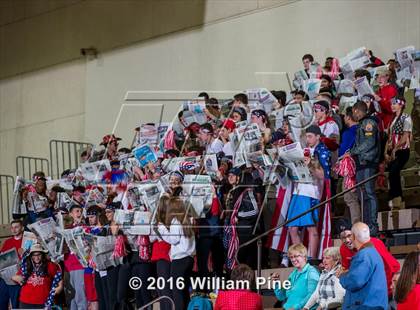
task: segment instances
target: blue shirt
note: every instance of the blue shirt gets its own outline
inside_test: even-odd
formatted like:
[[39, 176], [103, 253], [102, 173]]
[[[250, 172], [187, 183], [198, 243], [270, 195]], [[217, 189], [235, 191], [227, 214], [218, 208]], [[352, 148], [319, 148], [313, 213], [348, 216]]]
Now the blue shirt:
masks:
[[373, 244], [369, 243], [356, 253], [356, 254], [351, 261], [350, 268], [348, 272], [340, 276], [340, 283], [346, 291], [342, 308], [344, 310], [352, 310], [374, 308], [386, 310], [388, 307], [388, 297], [387, 284], [384, 266], [382, 258], [378, 253]]
[[[305, 305], [315, 290], [317, 286], [319, 279], [319, 273], [316, 268], [307, 263], [304, 267], [300, 272], [295, 268], [288, 278], [291, 284], [291, 288], [287, 290], [281, 289], [278, 287], [273, 290], [277, 298], [281, 301], [286, 300], [285, 304], [283, 306], [284, 309], [294, 308], [296, 310], [302, 309]], [[314, 307], [316, 308], [316, 304]]]
[[346, 151], [350, 150], [353, 146], [355, 142], [358, 126], [359, 125], [355, 124], [343, 132], [339, 149], [338, 156], [340, 157], [346, 153]]

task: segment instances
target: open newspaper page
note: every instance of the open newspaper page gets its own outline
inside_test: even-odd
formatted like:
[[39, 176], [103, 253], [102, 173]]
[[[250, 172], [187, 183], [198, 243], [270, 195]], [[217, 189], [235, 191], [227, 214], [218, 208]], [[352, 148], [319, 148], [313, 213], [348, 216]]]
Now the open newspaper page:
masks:
[[26, 207], [22, 199], [21, 193], [25, 186], [26, 182], [24, 178], [17, 175], [16, 179], [13, 192], [12, 209], [12, 214], [26, 214], [27, 212]]
[[321, 80], [319, 79], [309, 79], [303, 81], [303, 89], [310, 99], [314, 99], [319, 93], [321, 85]]
[[162, 164], [163, 170], [169, 173], [170, 172], [187, 168], [189, 171], [194, 170], [198, 172], [200, 170], [202, 163], [202, 156], [192, 156], [188, 157], [177, 157], [166, 159], [163, 160]]
[[352, 80], [354, 76], [354, 72], [358, 69], [364, 68], [370, 64], [370, 59], [367, 54], [365, 47], [361, 47], [350, 52], [345, 56], [339, 59], [340, 67], [345, 78]]
[[4, 280], [7, 285], [16, 285], [16, 284], [11, 278], [17, 273], [19, 261], [18, 254], [15, 248], [13, 248], [0, 254], [0, 277]]
[[62, 249], [63, 247], [63, 237], [61, 231], [61, 229], [54, 220], [53, 218], [47, 218], [38, 221], [32, 224], [28, 225], [28, 227], [37, 237], [43, 247], [48, 251], [51, 258], [54, 262], [62, 261], [63, 257]]
[[282, 147], [277, 148], [277, 156], [289, 169], [291, 179], [296, 182], [307, 183], [312, 183], [313, 180], [308, 167], [307, 166], [304, 161], [304, 157], [303, 150], [300, 145], [301, 144], [296, 142]]
[[345, 111], [348, 107], [352, 107], [357, 101], [358, 100], [358, 96], [349, 96], [351, 97], [346, 96], [342, 96], [340, 97], [339, 106], [339, 110], [340, 114], [343, 113], [345, 113]]
[[158, 141], [158, 130], [157, 126], [153, 123], [148, 123], [146, 124], [141, 124], [140, 127], [139, 131], [140, 131], [138, 136], [139, 138], [138, 144], [141, 145], [145, 144], [156, 145]]
[[406, 46], [408, 47], [401, 48], [396, 50], [394, 54], [395, 54], [395, 58], [401, 68], [411, 67], [414, 63], [413, 56], [412, 56], [415, 51], [415, 47], [413, 46]]
[[150, 235], [151, 229], [150, 224], [152, 213], [148, 211], [132, 210], [116, 210], [115, 212], [114, 219], [117, 224], [121, 226], [122, 230], [128, 234], [133, 235]]
[[38, 213], [43, 211], [47, 209], [49, 205], [48, 198], [39, 194], [35, 192], [29, 192], [27, 195], [28, 203], [29, 201], [28, 208], [29, 210]]
[[256, 109], [260, 109], [264, 110], [267, 114], [271, 113], [273, 106], [274, 102], [277, 100], [272, 94], [272, 93], [265, 88], [256, 88], [254, 89], [247, 89], [245, 92], [248, 97], [248, 105], [251, 111]]
[[216, 179], [218, 170], [217, 158], [216, 154], [213, 154], [209, 155], [205, 155], [204, 158], [204, 165], [206, 173], [213, 179]]
[[88, 243], [85, 239], [85, 235], [84, 231], [82, 227], [77, 227], [70, 229], [64, 229], [63, 234], [70, 251], [77, 256], [78, 259], [81, 264], [85, 268], [89, 266], [88, 260], [89, 262], [90, 248]]
[[189, 101], [184, 104], [184, 109], [186, 106], [186, 108], [191, 114], [192, 120], [197, 123], [201, 125], [207, 122], [207, 117], [205, 113], [206, 106], [204, 100], [200, 99], [196, 99], [198, 100]]
[[83, 163], [80, 167], [83, 178], [89, 182], [100, 181], [102, 180], [104, 175], [108, 172], [111, 171], [111, 168], [109, 160], [105, 159], [106, 160], [102, 160], [93, 162], [87, 162]]
[[192, 212], [193, 216], [197, 218], [204, 217], [205, 215], [204, 209], [205, 209], [211, 206], [213, 195], [210, 176], [206, 175], [186, 175], [184, 179], [183, 186], [183, 191], [180, 198], [184, 200], [193, 210], [188, 210]]
[[357, 91], [359, 99], [360, 98], [364, 97], [363, 96], [368, 94], [373, 95], [374, 93], [374, 92], [367, 79], [366, 76], [364, 76], [355, 80], [354, 83], [355, 88]]
[[24, 231], [23, 233], [22, 242], [22, 248], [25, 250], [29, 250], [33, 244], [37, 243], [38, 242], [37, 237], [34, 233], [28, 231]]
[[131, 205], [136, 209], [142, 206], [146, 206], [149, 211], [154, 212], [157, 207], [160, 197], [165, 191], [165, 189], [160, 180], [159, 181], [155, 181], [135, 182], [129, 183], [127, 191], [127, 198]]
[[134, 149], [133, 152], [134, 156], [137, 160], [141, 167], [145, 167], [149, 162], [155, 163], [157, 160], [157, 155], [153, 147], [147, 144], [143, 144]]
[[247, 160], [246, 159], [247, 154], [255, 152], [261, 150], [261, 132], [258, 125], [254, 124], [244, 125], [240, 124], [234, 131], [230, 136], [233, 147], [235, 154], [234, 153], [233, 167], [239, 167], [246, 164]]
[[303, 82], [309, 78], [305, 70], [300, 70], [294, 73], [294, 77], [293, 84], [294, 88], [298, 89], [302, 89], [303, 87]]
[[103, 271], [110, 267], [114, 267], [120, 265], [122, 262], [122, 258], [114, 258], [112, 254], [114, 250], [115, 244], [115, 236], [100, 236], [88, 235], [87, 241], [89, 245], [92, 257], [98, 271]]

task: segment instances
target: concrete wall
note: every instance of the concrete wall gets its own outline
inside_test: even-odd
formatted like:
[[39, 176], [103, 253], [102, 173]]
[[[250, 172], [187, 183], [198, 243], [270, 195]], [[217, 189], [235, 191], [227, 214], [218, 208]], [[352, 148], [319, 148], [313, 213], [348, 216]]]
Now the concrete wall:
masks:
[[[96, 142], [103, 133], [85, 135], [85, 102], [87, 84], [86, 79], [86, 59], [80, 56], [80, 48], [94, 46], [100, 53], [99, 62], [108, 51], [148, 39], [165, 35], [188, 29], [198, 30], [205, 24], [211, 24], [231, 17], [294, 1], [282, 0], [207, 1], [203, 0], [140, 0], [136, 1], [122, 0], [97, 1], [91, 0], [0, 0], [0, 137], [0, 174], [15, 174], [15, 156], [20, 155], [48, 157], [48, 141], [53, 138], [70, 140]], [[103, 110], [86, 123], [93, 125], [102, 122], [103, 115], [107, 115], [108, 101]], [[114, 76], [116, 82], [120, 78]]]
[[0, 78], [45, 67], [75, 59], [80, 57], [80, 48], [95, 46], [101, 53], [117, 47], [126, 46], [135, 42], [194, 27], [258, 9], [289, 2], [288, 0], [187, 0], [10, 0], [1, 0], [0, 5], [0, 46], [5, 46], [0, 51]]
[[52, 139], [80, 140], [84, 135], [85, 85], [85, 60], [77, 60], [71, 62], [30, 73], [20, 75], [0, 81], [0, 174], [15, 174], [15, 157], [19, 155], [42, 157], [48, 157], [48, 143]]
[[[299, 68], [301, 55], [308, 51], [321, 61], [328, 55], [342, 56], [351, 49], [363, 46], [373, 49], [385, 61], [395, 48], [411, 44], [420, 47], [418, 12], [420, 8], [420, 0], [406, 1], [328, 1], [242, 0], [231, 1], [213, 0], [178, 0], [104, 1], [82, 0], [60, 1], [36, 0], [0, 1], [0, 79], [0, 137], [0, 173], [14, 174], [14, 160], [17, 155], [48, 157], [48, 141], [53, 138], [84, 141], [98, 143], [103, 134], [113, 129], [124, 138], [123, 144], [130, 144], [132, 129], [142, 121], [155, 120], [159, 115], [159, 107], [131, 107], [122, 109], [118, 124], [115, 123], [127, 90], [191, 90], [195, 91], [208, 90], [223, 90], [234, 91], [262, 85], [272, 88], [286, 88], [288, 84], [284, 74], [264, 75], [255, 72], [273, 71], [292, 72]], [[97, 60], [80, 59], [79, 48], [96, 46], [101, 54]], [[177, 104], [169, 103], [165, 107], [167, 120], [177, 109]]]
[[[191, 99], [202, 89], [219, 98], [223, 96], [213, 92], [224, 90], [232, 92], [255, 86], [264, 86], [268, 88], [287, 89], [288, 85], [285, 72], [294, 73], [301, 65], [301, 56], [309, 51], [322, 63], [327, 56], [343, 56], [352, 49], [365, 46], [372, 50], [385, 61], [392, 56], [393, 50], [411, 44], [420, 47], [420, 21], [418, 15], [420, 8], [420, 1], [374, 1], [301, 1], [208, 25], [198, 29], [178, 33], [103, 54], [99, 60], [87, 62], [85, 135], [92, 141], [97, 141], [104, 132], [110, 132], [115, 126], [117, 134], [130, 143], [132, 128], [136, 127], [141, 120], [157, 120], [159, 115], [156, 108], [144, 107], [126, 107], [115, 125], [126, 92], [130, 90], [145, 91], [165, 91], [162, 96], [171, 96], [165, 92], [192, 90]], [[178, 106], [174, 101], [166, 105], [166, 120], [171, 119]], [[268, 71], [280, 72], [280, 74], [260, 74]], [[140, 98], [149, 98], [152, 94], [143, 94]], [[93, 121], [100, 115], [101, 122]], [[181, 96], [174, 92], [173, 97]]]

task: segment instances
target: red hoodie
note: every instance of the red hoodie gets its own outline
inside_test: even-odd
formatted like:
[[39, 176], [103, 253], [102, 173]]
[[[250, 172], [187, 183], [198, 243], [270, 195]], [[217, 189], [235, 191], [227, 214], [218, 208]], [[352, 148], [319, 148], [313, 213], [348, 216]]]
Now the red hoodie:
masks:
[[[388, 293], [389, 297], [392, 293], [391, 286], [393, 274], [400, 270], [400, 265], [398, 261], [390, 254], [382, 241], [376, 238], [371, 237], [370, 241], [374, 246], [377, 251], [382, 258], [384, 264], [387, 282]], [[343, 243], [340, 248], [340, 252], [342, 260], [342, 265], [345, 269], [349, 269], [350, 265], [351, 259], [357, 252], [356, 250], [351, 250], [347, 248]]]
[[377, 94], [381, 99], [379, 102], [381, 109], [381, 113], [379, 113], [379, 117], [382, 119], [383, 123], [384, 129], [387, 130], [392, 121], [393, 117], [393, 112], [391, 108], [391, 99], [395, 97], [397, 94], [397, 90], [394, 85], [388, 84], [378, 89]]

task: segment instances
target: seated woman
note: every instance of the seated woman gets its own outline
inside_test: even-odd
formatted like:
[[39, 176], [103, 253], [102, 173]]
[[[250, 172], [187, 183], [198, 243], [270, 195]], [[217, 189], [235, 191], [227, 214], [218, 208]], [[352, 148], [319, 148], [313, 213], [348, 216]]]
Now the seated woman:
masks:
[[395, 299], [397, 303], [397, 310], [420, 310], [420, 251], [413, 251], [406, 256], [401, 272], [400, 276], [396, 285]]
[[303, 308], [304, 310], [308, 310], [314, 308], [314, 306], [318, 305], [317, 310], [334, 309], [342, 304], [345, 293], [345, 289], [341, 285], [338, 278], [336, 276], [336, 272], [340, 267], [340, 253], [338, 247], [329, 247], [324, 250], [323, 255], [323, 265], [324, 269], [320, 276], [318, 284], [314, 292]]
[[255, 273], [248, 265], [242, 264], [238, 264], [232, 271], [230, 279], [236, 283], [240, 281], [247, 281], [249, 288], [237, 288], [232, 290], [220, 291], [219, 292], [216, 300], [214, 310], [262, 310], [263, 306], [262, 297], [258, 294], [250, 290], [255, 286]]
[[[284, 302], [283, 307], [284, 310], [293, 309], [297, 310], [303, 308], [315, 290], [319, 280], [319, 274], [316, 268], [307, 263], [307, 248], [302, 244], [296, 244], [289, 247], [288, 252], [288, 256], [295, 268], [288, 278], [291, 284], [290, 289], [286, 290], [277, 286], [274, 290], [275, 295], [279, 300]], [[279, 278], [279, 274], [273, 274], [271, 279], [276, 280]]]
[[33, 244], [30, 250], [30, 254], [22, 259], [22, 264], [21, 268], [16, 275], [12, 277], [12, 280], [21, 285], [20, 298], [20, 309], [45, 309], [51, 307], [54, 300], [54, 296], [62, 290], [62, 275], [60, 266], [52, 262], [47, 259], [47, 252], [38, 244]]

